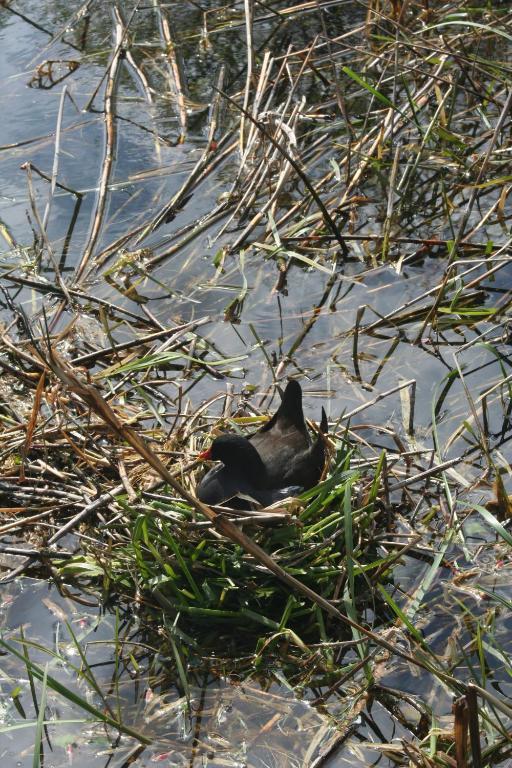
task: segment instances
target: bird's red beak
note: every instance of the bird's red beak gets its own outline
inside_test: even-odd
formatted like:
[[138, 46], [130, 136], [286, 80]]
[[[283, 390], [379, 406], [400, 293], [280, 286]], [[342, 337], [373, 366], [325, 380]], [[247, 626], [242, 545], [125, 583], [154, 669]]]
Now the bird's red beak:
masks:
[[211, 448], [210, 448], [207, 450], [202, 452], [198, 455], [198, 459], [203, 460], [210, 460], [211, 458]]

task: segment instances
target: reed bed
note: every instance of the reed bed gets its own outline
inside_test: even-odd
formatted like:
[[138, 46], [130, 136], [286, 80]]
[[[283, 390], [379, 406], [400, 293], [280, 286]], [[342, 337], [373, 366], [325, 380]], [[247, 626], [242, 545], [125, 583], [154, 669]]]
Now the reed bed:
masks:
[[[96, 697], [97, 706], [29, 658], [32, 646], [23, 633], [0, 641], [9, 658], [25, 664], [37, 711], [34, 761], [42, 753], [46, 693], [63, 697], [102, 725], [129, 738], [131, 760], [151, 741], [150, 728], [121, 714], [123, 674], [144, 671], [151, 687], [176, 685], [182, 694], [174, 710], [196, 711], [201, 669], [216, 679], [242, 678], [255, 700], [277, 680], [310, 703], [316, 714], [301, 713], [301, 723], [320, 734], [301, 761], [289, 751], [287, 765], [327, 766], [334, 759], [386, 760], [386, 766], [505, 766], [511, 755], [509, 679], [510, 563], [510, 288], [511, 19], [510, 4], [351, 3], [335, 0], [296, 3], [237, 3], [206, 10], [191, 3], [185, 25], [183, 4], [84, 4], [77, 6], [38, 54], [31, 87], [60, 87], [51, 169], [39, 168], [29, 152], [24, 160], [32, 243], [22, 243], [2, 221], [1, 288], [0, 521], [3, 584], [27, 574], [54, 581], [65, 595], [97, 596], [131, 617], [113, 638], [119, 663], [108, 696], [94, 676], [82, 640], [70, 634], [81, 663], [68, 668]], [[327, 467], [320, 485], [288, 503], [251, 513], [210, 509], [195, 498], [200, 452], [223, 429], [248, 434], [262, 424], [278, 402], [278, 386], [288, 374], [299, 378], [307, 391], [327, 399], [344, 383], [354, 394], [354, 403], [330, 417]], [[149, 136], [157, 163], [144, 180], [170, 173], [161, 156], [195, 141], [198, 148], [170, 194], [164, 184], [144, 207], [130, 184], [122, 207], [115, 209], [117, 151], [128, 125]], [[84, 114], [101, 123], [105, 143], [85, 227], [80, 210], [87, 192], [68, 185], [61, 145], [83, 122]], [[255, 322], [272, 295], [284, 299], [297, 283], [311, 285], [308, 307], [296, 304], [301, 321], [272, 344]], [[398, 739], [352, 740], [359, 717], [370, 717], [372, 706], [381, 707], [401, 735]], [[65, 114], [77, 105], [72, 83], [93, 50], [99, 74], [72, 121]], [[58, 192], [77, 201], [65, 236], [53, 239], [49, 230]], [[416, 402], [427, 360], [437, 365], [428, 405]], [[147, 111], [124, 113], [128, 77]], [[286, 696], [272, 699], [276, 723], [291, 717]], [[74, 64], [48, 58], [54, 45], [72, 47]], [[454, 702], [452, 711], [437, 720], [435, 696]], [[410, 362], [388, 387], [380, 382], [404, 358]], [[228, 345], [220, 328], [227, 327], [244, 343]], [[216, 296], [213, 313], [204, 309], [206, 290]], [[170, 131], [164, 131], [156, 113], [165, 107]], [[0, 150], [24, 152], [24, 140]], [[130, 225], [116, 228], [116, 217], [126, 215]], [[251, 382], [255, 356], [264, 363]], [[241, 758], [226, 752], [226, 765]], [[180, 749], [173, 734], [168, 751]]]

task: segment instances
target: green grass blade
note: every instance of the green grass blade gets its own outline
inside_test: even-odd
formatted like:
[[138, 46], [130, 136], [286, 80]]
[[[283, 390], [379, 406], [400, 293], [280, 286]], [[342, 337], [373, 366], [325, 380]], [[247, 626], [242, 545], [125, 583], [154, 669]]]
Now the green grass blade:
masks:
[[44, 726], [46, 705], [47, 691], [48, 668], [48, 664], [46, 664], [43, 673], [41, 695], [39, 703], [39, 712], [37, 720], [34, 744], [34, 751], [32, 764], [33, 768], [40, 768], [42, 756], [42, 735]]
[[347, 66], [343, 66], [342, 71], [348, 76], [368, 91], [381, 103], [385, 106], [393, 109], [403, 114], [399, 108], [387, 97], [375, 88], [366, 80]]
[[491, 512], [481, 505], [476, 504], [472, 505], [474, 510], [478, 512], [497, 534], [507, 543], [512, 547], [512, 536], [494, 516]]

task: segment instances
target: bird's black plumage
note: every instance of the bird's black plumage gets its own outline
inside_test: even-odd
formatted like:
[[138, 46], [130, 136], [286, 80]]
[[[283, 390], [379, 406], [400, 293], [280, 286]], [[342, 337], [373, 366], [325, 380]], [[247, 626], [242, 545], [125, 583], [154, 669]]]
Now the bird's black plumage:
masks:
[[[311, 443], [302, 408], [302, 391], [299, 383], [292, 380], [287, 385], [279, 408], [269, 421], [257, 432], [248, 438], [233, 434], [222, 435], [214, 440], [209, 451], [202, 454], [203, 458], [221, 461], [221, 465], [210, 470], [202, 479], [197, 490], [198, 499], [213, 506], [227, 502], [240, 508], [248, 508], [245, 500], [249, 498], [258, 504], [265, 506], [318, 484], [325, 462], [325, 447], [322, 435], [327, 433], [328, 426], [325, 412], [322, 407], [321, 434]], [[239, 499], [244, 499], [244, 503], [240, 505]]]
[[[292, 379], [286, 387], [280, 406], [269, 422], [248, 439], [257, 450], [266, 468], [271, 485], [299, 485], [304, 489], [310, 488], [318, 483], [325, 463], [325, 445], [320, 434], [312, 445], [304, 417], [302, 403], [302, 391], [299, 383]], [[326, 415], [323, 407], [320, 428], [322, 433], [326, 435], [328, 428]]]

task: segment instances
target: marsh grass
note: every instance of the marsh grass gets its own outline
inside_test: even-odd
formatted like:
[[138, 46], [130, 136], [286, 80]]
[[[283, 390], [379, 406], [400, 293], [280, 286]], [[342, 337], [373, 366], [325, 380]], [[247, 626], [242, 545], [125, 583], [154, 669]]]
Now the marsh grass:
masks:
[[[25, 666], [33, 703], [34, 766], [41, 764], [49, 723], [45, 702], [51, 690], [101, 726], [146, 743], [145, 727], [125, 723], [123, 687], [129, 675], [180, 689], [179, 708], [193, 719], [200, 673], [278, 684], [313, 703], [329, 724], [304, 764], [316, 766], [338, 757], [419, 766], [505, 765], [510, 755], [510, 562], [510, 310], [510, 215], [511, 13], [507, 3], [481, 6], [370, 2], [348, 15], [346, 2], [235, 4], [190, 20], [187, 27], [157, 0], [150, 8], [111, 6], [109, 64], [96, 48], [107, 21], [103, 8], [77, 9], [51, 36], [46, 50], [76, 32], [104, 67], [82, 108], [101, 111], [105, 140], [94, 199], [72, 271], [66, 264], [83, 194], [58, 183], [65, 160], [59, 145], [74, 127], [62, 122], [76, 70], [70, 71], [57, 113], [51, 174], [25, 162], [33, 244], [18, 245], [7, 224], [0, 223], [7, 250], [1, 258], [3, 372], [0, 440], [3, 553], [11, 559], [5, 580], [27, 573], [94, 592], [138, 615], [137, 631], [149, 646], [139, 653], [115, 624], [113, 678], [107, 695], [88, 661], [87, 646], [68, 628], [80, 662], [77, 666], [39, 645], [36, 651], [49, 657], [46, 667], [30, 659], [31, 642], [21, 633], [1, 641], [4, 652]], [[358, 402], [330, 420], [328, 469], [321, 483], [290, 504], [252, 514], [200, 510], [194, 499], [199, 452], [220, 429], [252, 432], [275, 406], [276, 385], [288, 372], [309, 383], [323, 376], [325, 399], [344, 381]], [[160, 156], [166, 147], [186, 144], [191, 133], [200, 147], [179, 186], [140, 209], [129, 183], [125, 207], [134, 214], [121, 234], [115, 229], [116, 153], [127, 117], [118, 110], [127, 73], [148, 105], [171, 110], [171, 138], [155, 118], [139, 128], [153, 137], [157, 176], [168, 172]], [[298, 269], [312, 290], [298, 327], [271, 344], [255, 321], [271, 294], [285, 297]], [[401, 355], [440, 363], [444, 374], [433, 381], [428, 426], [416, 416], [422, 372], [381, 387], [381, 380]], [[348, 738], [362, 712], [369, 723], [372, 705], [382, 707], [401, 734], [399, 743], [384, 739], [377, 725], [361, 746]], [[63, 243], [47, 234], [56, 188], [78, 200]], [[221, 66], [213, 79], [187, 73], [184, 59], [210, 51]], [[210, 330], [228, 322], [243, 346], [228, 349]], [[51, 673], [57, 661], [89, 692], [83, 695]], [[203, 311], [204, 285], [218, 294], [216, 320]], [[262, 385], [244, 381], [256, 355], [263, 365]], [[209, 183], [219, 190], [212, 204], [193, 208]], [[408, 292], [380, 301], [381, 292], [401, 279]], [[453, 701], [453, 711], [437, 716], [435, 694]], [[227, 50], [235, 32], [243, 42], [229, 61]], [[206, 380], [218, 385], [213, 396], [197, 395]], [[51, 185], [43, 214], [40, 200], [42, 183]], [[19, 692], [13, 689], [12, 706], [19, 712]], [[287, 709], [276, 695], [276, 714]], [[329, 317], [341, 321], [330, 333]]]

